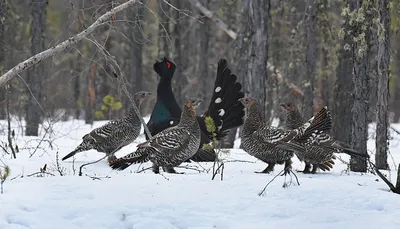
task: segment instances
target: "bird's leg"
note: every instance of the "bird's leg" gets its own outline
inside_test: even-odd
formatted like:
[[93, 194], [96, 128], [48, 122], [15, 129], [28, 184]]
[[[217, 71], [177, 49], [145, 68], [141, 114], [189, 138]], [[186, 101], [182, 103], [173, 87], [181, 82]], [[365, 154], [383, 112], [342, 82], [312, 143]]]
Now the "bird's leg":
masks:
[[159, 174], [160, 173], [159, 168], [159, 166], [155, 164], [152, 165], [152, 170], [155, 174]]
[[[310, 173], [311, 165], [311, 164], [306, 162], [305, 165], [304, 170], [302, 172], [306, 174]], [[315, 165], [313, 165], [313, 168], [315, 168]]]
[[289, 175], [292, 170], [292, 163], [291, 159], [288, 160], [285, 161], [284, 169], [284, 173], [280, 176], [286, 176], [288, 173]]
[[311, 172], [309, 173], [313, 174], [317, 174], [316, 173], [318, 166], [314, 165], [313, 164], [313, 168]]
[[[290, 158], [289, 160], [285, 161], [285, 166], [283, 174], [280, 176], [285, 176], [285, 181], [283, 185], [284, 188], [288, 187], [289, 185], [293, 183], [292, 180], [291, 172], [293, 174], [296, 180], [297, 185], [301, 185], [300, 184], [298, 180], [297, 176], [292, 170], [292, 162]], [[286, 181], [286, 175], [289, 175], [290, 177], [290, 181], [288, 184]]]
[[180, 174], [184, 174], [184, 172], [176, 172], [176, 171], [173, 167], [167, 166], [162, 168], [164, 169], [164, 171], [168, 172], [166, 173]]
[[260, 172], [256, 171], [255, 173], [264, 173], [268, 174], [272, 172], [274, 169], [275, 163], [268, 163], [268, 165], [264, 170]]

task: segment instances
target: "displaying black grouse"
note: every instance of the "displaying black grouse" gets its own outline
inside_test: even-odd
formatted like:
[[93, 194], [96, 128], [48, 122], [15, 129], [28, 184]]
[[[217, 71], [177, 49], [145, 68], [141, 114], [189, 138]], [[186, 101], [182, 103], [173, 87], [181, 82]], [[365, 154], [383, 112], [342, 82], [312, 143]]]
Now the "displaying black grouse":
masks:
[[161, 131], [145, 142], [138, 145], [138, 149], [134, 152], [111, 162], [110, 165], [113, 169], [122, 170], [126, 168], [132, 164], [145, 162], [150, 160], [153, 164], [153, 172], [159, 173], [159, 166], [163, 167], [168, 173], [176, 173], [173, 167], [178, 166], [183, 162], [192, 157], [198, 149], [200, 145], [201, 131], [196, 116], [196, 108], [202, 100], [198, 99], [193, 100], [189, 100], [185, 105], [178, 124], [174, 126]]
[[[81, 144], [76, 147], [74, 151], [73, 151], [61, 159], [65, 160], [73, 156], [78, 153], [89, 150], [93, 149], [106, 154], [109, 162], [115, 159], [114, 153], [123, 147], [133, 142], [139, 135], [142, 125], [139, 118], [136, 113], [132, 107], [129, 111], [128, 115], [121, 119], [111, 121], [104, 125], [93, 130], [87, 134], [82, 137], [83, 140]], [[151, 95], [151, 92], [141, 91], [134, 94], [133, 98], [136, 105], [139, 109], [143, 100]]]
[[[314, 165], [317, 164], [325, 164], [330, 162], [334, 156], [334, 153], [344, 153], [354, 157], [363, 158], [370, 157], [366, 154], [362, 154], [335, 140], [328, 133], [330, 130], [314, 136], [310, 138], [294, 142], [284, 142], [277, 147], [284, 149], [290, 150], [294, 150], [299, 159]], [[286, 111], [286, 112], [291, 114], [286, 116], [291, 124], [298, 121], [290, 120], [294, 117], [298, 117], [295, 119], [298, 120], [301, 116], [295, 105], [291, 103], [281, 104], [281, 105]], [[318, 166], [313, 166], [311, 173], [315, 173]], [[297, 143], [301, 143], [300, 145]]]
[[263, 119], [257, 101], [249, 96], [245, 98], [241, 98], [240, 100], [247, 109], [247, 116], [240, 133], [241, 141], [241, 148], [249, 154], [268, 164], [268, 167], [261, 173], [269, 173], [273, 171], [275, 164], [281, 164], [285, 163], [285, 175], [291, 170], [291, 168], [293, 153], [294, 150], [289, 150], [278, 148], [278, 144], [289, 142], [295, 142], [299, 139], [307, 139], [319, 133], [330, 129], [332, 124], [331, 116], [326, 108], [321, 109], [320, 112], [308, 121], [298, 128], [293, 130], [285, 130], [267, 125]]
[[[244, 106], [237, 100], [245, 96], [241, 91], [242, 85], [237, 81], [237, 76], [232, 74], [225, 59], [220, 59], [218, 63], [217, 74], [214, 85], [212, 98], [207, 111], [201, 116], [197, 116], [201, 131], [201, 143], [197, 152], [191, 159], [194, 161], [214, 161], [216, 156], [214, 151], [208, 147], [202, 148], [203, 144], [209, 144], [215, 136], [218, 141], [228, 134], [228, 130], [239, 126], [243, 124], [244, 110]], [[155, 72], [161, 77], [157, 89], [157, 101], [151, 115], [151, 118], [147, 124], [152, 136], [167, 128], [179, 124], [180, 116], [182, 111], [177, 102], [173, 93], [171, 83], [176, 67], [176, 65], [165, 57], [160, 61], [156, 61], [153, 67]], [[216, 133], [210, 133], [206, 128], [205, 117], [210, 115], [216, 127]], [[147, 134], [145, 139], [148, 139]]]

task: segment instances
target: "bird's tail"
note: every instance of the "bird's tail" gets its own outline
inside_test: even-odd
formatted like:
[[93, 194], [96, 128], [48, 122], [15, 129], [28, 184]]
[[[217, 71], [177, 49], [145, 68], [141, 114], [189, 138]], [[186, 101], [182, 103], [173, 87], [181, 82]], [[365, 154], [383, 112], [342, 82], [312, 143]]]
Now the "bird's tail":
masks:
[[329, 160], [331, 161], [328, 161], [322, 164], [318, 164], [312, 165], [317, 167], [319, 168], [323, 171], [330, 171], [330, 169], [332, 169], [334, 164], [335, 164], [333, 160]]
[[328, 110], [326, 106], [325, 106], [313, 117], [300, 127], [296, 130], [300, 131], [301, 135], [297, 140], [301, 142], [303, 141], [312, 142], [317, 138], [319, 137], [319, 134], [326, 133], [326, 132], [331, 130], [332, 126], [332, 117], [329, 110]]
[[212, 140], [214, 137], [219, 140], [228, 134], [228, 130], [239, 126], [243, 124], [244, 110], [244, 106], [238, 100], [244, 97], [244, 94], [241, 90], [242, 86], [237, 80], [237, 76], [231, 73], [231, 71], [228, 67], [228, 62], [224, 59], [220, 59], [218, 63], [216, 80], [215, 80], [212, 97], [207, 111], [205, 112], [204, 117], [210, 116], [213, 119], [216, 129], [214, 134], [208, 131], [208, 137]]
[[92, 149], [91, 144], [85, 141], [84, 141], [79, 145], [71, 152], [62, 158], [62, 162], [63, 161], [77, 154], [78, 153]]
[[151, 148], [138, 148], [136, 151], [129, 154], [125, 156], [114, 160], [109, 163], [109, 166], [114, 170], [123, 170], [130, 166], [130, 165], [135, 164], [143, 163], [149, 161], [149, 157], [148, 150]]

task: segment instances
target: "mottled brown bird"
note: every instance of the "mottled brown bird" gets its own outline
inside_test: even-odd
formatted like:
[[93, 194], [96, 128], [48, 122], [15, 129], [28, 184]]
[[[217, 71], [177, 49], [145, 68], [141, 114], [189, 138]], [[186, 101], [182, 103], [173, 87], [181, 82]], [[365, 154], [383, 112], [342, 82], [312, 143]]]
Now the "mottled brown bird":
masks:
[[197, 119], [195, 110], [201, 102], [201, 99], [190, 99], [185, 105], [180, 118], [178, 125], [163, 130], [145, 142], [138, 145], [138, 149], [134, 152], [115, 160], [110, 163], [110, 167], [116, 170], [123, 170], [133, 164], [146, 162], [150, 160], [153, 164], [153, 173], [159, 173], [159, 166], [163, 167], [168, 173], [176, 173], [173, 167], [179, 166], [183, 162], [192, 157], [197, 151], [200, 145], [201, 137], [201, 130]]
[[275, 164], [281, 164], [285, 163], [285, 174], [287, 174], [291, 171], [292, 157], [295, 150], [278, 148], [277, 146], [283, 143], [292, 142], [296, 142], [298, 139], [303, 141], [309, 137], [313, 137], [315, 134], [331, 128], [332, 121], [328, 111], [324, 108], [315, 116], [298, 128], [291, 130], [285, 130], [268, 125], [263, 119], [257, 101], [250, 97], [239, 99], [246, 108], [246, 118], [240, 133], [241, 141], [241, 148], [249, 154], [268, 164], [268, 167], [261, 173], [270, 173], [274, 168]]
[[[324, 171], [328, 171], [333, 168], [335, 156], [334, 153], [344, 153], [352, 156], [364, 158], [368, 156], [366, 154], [362, 154], [347, 147], [345, 147], [343, 143], [340, 143], [334, 139], [329, 135], [330, 130], [326, 130], [326, 131], [301, 142], [300, 145], [298, 140], [296, 143], [290, 142], [284, 143], [277, 147], [288, 150], [294, 150], [296, 155], [300, 161], [304, 161], [306, 165], [303, 171], [305, 173], [316, 173], [317, 167]], [[294, 129], [301, 125], [305, 122], [298, 109], [297, 110], [297, 106], [292, 103], [283, 103], [279, 105], [284, 109], [286, 116], [286, 121], [285, 125], [287, 129]], [[313, 166], [312, 171], [310, 171], [311, 163]]]

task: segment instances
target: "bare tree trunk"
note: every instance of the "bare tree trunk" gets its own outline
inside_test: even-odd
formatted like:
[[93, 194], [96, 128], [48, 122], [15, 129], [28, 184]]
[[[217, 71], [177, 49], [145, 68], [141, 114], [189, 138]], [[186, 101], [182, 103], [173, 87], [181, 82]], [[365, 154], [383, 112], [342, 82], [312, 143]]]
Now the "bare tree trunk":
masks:
[[270, 1], [268, 0], [243, 0], [244, 5], [241, 28], [238, 36], [239, 44], [239, 48], [237, 48], [235, 58], [238, 62], [236, 71], [239, 78], [243, 79], [243, 85], [245, 92], [258, 100], [264, 117], [265, 117], [266, 89], [265, 89], [267, 78], [268, 40], [268, 16]]
[[[393, 118], [395, 123], [399, 122], [400, 118], [400, 104], [399, 106], [400, 100], [400, 42], [393, 42], [394, 53], [392, 58], [393, 74], [391, 75], [390, 84], [392, 85], [390, 89], [390, 105], [389, 105], [391, 109], [394, 113], [394, 117]], [[393, 41], [396, 41], [400, 39], [400, 33], [397, 33], [392, 37]]]
[[[170, 58], [171, 53], [171, 49], [167, 47], [171, 45], [169, 24], [170, 24], [170, 11], [171, 7], [166, 3], [162, 0], [158, 0], [158, 10], [159, 26], [158, 47], [158, 56], [160, 57], [165, 56], [169, 58]], [[171, 1], [165, 0], [169, 3]]]
[[[351, 143], [352, 113], [350, 109], [353, 105], [352, 92], [354, 88], [352, 78], [353, 70], [352, 49], [348, 47], [353, 47], [354, 43], [352, 35], [348, 32], [352, 30], [350, 23], [350, 19], [348, 15], [346, 15], [345, 21], [342, 27], [344, 31], [344, 36], [341, 42], [341, 48], [339, 52], [339, 61], [334, 91], [334, 97], [335, 97], [332, 109], [333, 127], [332, 132], [334, 137], [338, 140], [343, 142], [347, 144]], [[349, 8], [352, 12], [355, 8], [355, 4], [350, 1]]]
[[[305, 8], [304, 1], [290, 1], [287, 6], [291, 8], [292, 13], [288, 15], [288, 19], [290, 24], [291, 35], [289, 39], [288, 50], [289, 48], [285, 71], [286, 78], [288, 81], [296, 83], [296, 79], [297, 79], [299, 75], [300, 69], [298, 65], [298, 60], [303, 54], [302, 48], [297, 46], [302, 46], [304, 38], [299, 33], [298, 28], [300, 23], [303, 19], [300, 12], [304, 12]], [[302, 102], [303, 98], [295, 94], [293, 89], [287, 84], [281, 84], [279, 90], [279, 97], [282, 102], [289, 101], [293, 102], [298, 103]], [[284, 116], [282, 112], [279, 118], [279, 127], [283, 126], [284, 120]], [[275, 62], [274, 65], [278, 65]]]
[[[368, 128], [369, 94], [370, 89], [369, 82], [371, 50], [370, 51], [371, 44], [370, 40], [372, 35], [371, 31], [373, 16], [372, 14], [374, 10], [373, 1], [364, 2], [360, 0], [352, 0], [355, 2], [356, 6], [355, 12], [362, 12], [365, 20], [352, 25], [354, 29], [352, 29], [354, 37], [363, 37], [363, 39], [357, 41], [352, 49], [353, 53], [353, 80], [354, 86], [353, 93], [354, 103], [352, 109], [352, 127], [351, 146], [359, 152], [367, 154]], [[350, 161], [351, 163], [350, 170], [356, 172], [367, 172], [367, 164], [366, 160], [360, 160], [362, 159], [352, 157]]]
[[383, 25], [383, 29], [378, 32], [378, 39], [379, 44], [378, 51], [378, 71], [377, 84], [378, 88], [377, 90], [376, 119], [377, 125], [376, 130], [376, 147], [375, 164], [378, 169], [388, 169], [387, 157], [389, 132], [388, 131], [389, 124], [388, 117], [389, 86], [389, 74], [390, 52], [390, 21], [389, 0], [381, 0], [379, 3], [380, 23]]
[[[42, 97], [42, 81], [45, 77], [44, 64], [34, 65], [28, 72], [27, 82], [28, 88], [28, 103], [26, 109], [26, 129], [25, 134], [28, 136], [38, 136], [39, 123], [41, 119], [42, 113], [40, 106], [41, 101]], [[46, 27], [46, 8], [48, 4], [46, 0], [32, 0], [31, 3], [32, 27], [32, 42], [31, 51], [32, 55], [37, 54], [45, 50], [44, 39], [44, 35]]]
[[[5, 66], [4, 65], [4, 54], [5, 34], [5, 23], [6, 19], [5, 17], [6, 5], [6, 1], [4, 0], [0, 0], [0, 74], [3, 74]], [[1, 86], [0, 91], [0, 120], [5, 120], [6, 118], [6, 88]]]
[[[190, 27], [189, 23], [190, 19], [186, 17], [183, 13], [174, 11], [174, 18], [175, 22], [174, 27], [174, 53], [175, 63], [177, 64], [177, 68], [174, 75], [172, 87], [174, 91], [175, 98], [180, 106], [185, 102], [184, 89], [188, 86], [186, 76], [188, 68], [190, 65], [193, 58], [189, 58], [190, 54], [189, 52], [196, 47], [189, 47], [190, 37]], [[174, 0], [173, 3], [176, 7], [185, 11], [183, 12], [189, 11], [191, 6], [188, 2], [179, 0]]]
[[[133, 90], [131, 93], [133, 94], [140, 90], [144, 90], [143, 73], [143, 60], [142, 53], [143, 55], [144, 32], [142, 20], [143, 20], [145, 6], [138, 4], [132, 8], [135, 8], [130, 13], [130, 19], [131, 23], [129, 25], [129, 30], [131, 51], [130, 53], [131, 59], [129, 63], [130, 70], [130, 74], [128, 75], [130, 84]], [[140, 107], [142, 111], [146, 109], [145, 105]], [[126, 104], [129, 104], [129, 99], [126, 99]], [[125, 106], [127, 111], [130, 106]]]
[[94, 120], [95, 102], [95, 86], [94, 88], [95, 77], [97, 73], [97, 64], [93, 63], [90, 68], [89, 75], [87, 78], [87, 93], [85, 111], [85, 122], [86, 124], [90, 124], [92, 125]]
[[307, 39], [306, 64], [306, 75], [307, 79], [305, 82], [304, 87], [303, 110], [302, 108], [303, 117], [309, 118], [313, 116], [313, 112], [314, 88], [316, 76], [316, 66], [317, 38], [317, 0], [309, 0], [307, 8]]
[[[80, 96], [80, 91], [81, 79], [79, 76], [81, 71], [80, 64], [78, 61], [76, 64], [76, 73], [74, 80], [73, 92], [74, 96], [75, 106], [74, 118], [78, 120], [80, 117], [81, 111], [80, 104], [78, 103]], [[78, 60], [82, 58], [78, 57]]]
[[[209, 87], [210, 81], [213, 82], [210, 76], [209, 65], [208, 67], [209, 55], [208, 51], [210, 32], [209, 34], [210, 28], [210, 22], [203, 14], [203, 24], [198, 23], [197, 33], [198, 39], [198, 49], [197, 53], [199, 57], [199, 60], [197, 64], [197, 74], [201, 89], [200, 94], [203, 101], [208, 101], [212, 94], [212, 88]], [[208, 106], [208, 102], [203, 102], [201, 105], [201, 110], [204, 111]], [[204, 0], [203, 2], [204, 6], [208, 8], [209, 0]]]

